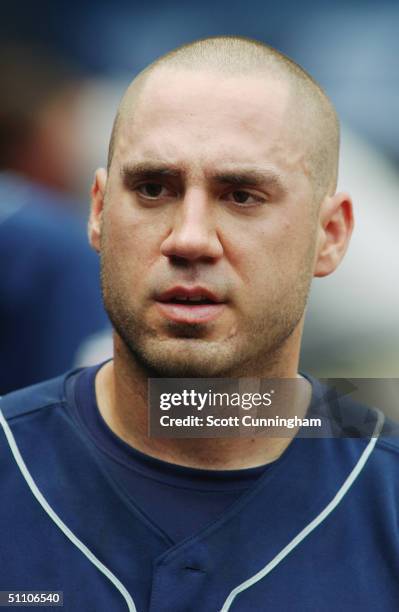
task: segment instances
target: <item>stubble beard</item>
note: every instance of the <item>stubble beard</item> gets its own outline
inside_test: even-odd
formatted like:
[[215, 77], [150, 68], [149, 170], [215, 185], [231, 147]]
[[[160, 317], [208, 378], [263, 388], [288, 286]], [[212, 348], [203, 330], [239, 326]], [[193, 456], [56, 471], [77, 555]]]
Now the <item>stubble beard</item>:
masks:
[[311, 276], [308, 270], [304, 270], [298, 279], [295, 288], [290, 287], [290, 293], [282, 304], [278, 296], [271, 296], [263, 315], [255, 320], [245, 322], [245, 331], [239, 337], [234, 335], [221, 341], [207, 341], [206, 324], [169, 325], [168, 335], [162, 338], [139, 317], [129, 305], [129, 291], [123, 282], [115, 282], [117, 275], [108, 263], [106, 255], [101, 256], [101, 282], [104, 305], [114, 329], [127, 350], [126, 353], [147, 373], [148, 377], [191, 378], [204, 377], [208, 378], [254, 376], [262, 376], [261, 372], [274, 371], [285, 345], [302, 320], [309, 291]]

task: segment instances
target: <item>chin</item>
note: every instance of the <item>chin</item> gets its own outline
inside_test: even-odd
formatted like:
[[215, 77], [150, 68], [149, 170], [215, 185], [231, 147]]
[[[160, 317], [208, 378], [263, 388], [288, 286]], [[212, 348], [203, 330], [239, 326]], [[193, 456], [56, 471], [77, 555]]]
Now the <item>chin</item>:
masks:
[[174, 340], [153, 343], [149, 342], [146, 347], [129, 344], [129, 351], [137, 362], [148, 371], [150, 377], [179, 378], [209, 378], [227, 376], [231, 368], [231, 354], [225, 355], [223, 350], [214, 343], [206, 343], [198, 341], [183, 342]]

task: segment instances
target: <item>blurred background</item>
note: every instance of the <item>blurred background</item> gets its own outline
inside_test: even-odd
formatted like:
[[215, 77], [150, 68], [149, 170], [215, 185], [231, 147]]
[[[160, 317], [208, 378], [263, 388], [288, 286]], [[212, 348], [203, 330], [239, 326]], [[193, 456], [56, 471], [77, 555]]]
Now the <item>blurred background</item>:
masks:
[[0, 288], [0, 393], [53, 376], [73, 366], [101, 361], [111, 353], [110, 329], [101, 304], [98, 279], [98, 261], [87, 245], [86, 230], [90, 185], [95, 167], [105, 164], [109, 136], [116, 107], [127, 84], [147, 64], [174, 47], [200, 37], [233, 33], [265, 41], [296, 60], [318, 80], [335, 104], [342, 120], [342, 146], [339, 187], [349, 191], [354, 198], [356, 226], [350, 250], [338, 271], [330, 277], [315, 280], [310, 298], [300, 369], [324, 377], [370, 377], [399, 378], [399, 70], [399, 4], [393, 1], [283, 1], [276, 3], [261, 1], [204, 0], [200, 3], [151, 1], [147, 4], [124, 0], [82, 0], [78, 3], [44, 0], [39, 3], [24, 0], [3, 7], [0, 25], [0, 59], [2, 90], [0, 101], [0, 258], [2, 282]]

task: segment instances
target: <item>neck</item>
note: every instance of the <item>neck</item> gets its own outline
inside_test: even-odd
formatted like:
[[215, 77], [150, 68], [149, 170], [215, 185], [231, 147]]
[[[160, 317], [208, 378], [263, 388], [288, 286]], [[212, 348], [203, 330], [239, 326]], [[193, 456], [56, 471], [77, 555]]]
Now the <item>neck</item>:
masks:
[[[168, 462], [190, 467], [206, 469], [243, 469], [265, 464], [275, 460], [283, 453], [297, 433], [297, 429], [290, 429], [284, 437], [266, 437], [262, 436], [231, 438], [155, 438], [148, 436], [147, 373], [131, 356], [119, 337], [114, 337], [114, 359], [103, 366], [96, 377], [96, 395], [100, 413], [112, 431], [130, 445], [138, 450], [151, 456]], [[281, 367], [282, 359], [274, 359], [272, 367], [252, 375], [257, 378], [297, 378], [297, 360], [286, 360], [282, 362], [288, 365]], [[311, 385], [307, 383], [298, 387], [298, 395], [295, 399], [295, 413], [300, 417], [304, 416], [310, 402], [311, 394]]]

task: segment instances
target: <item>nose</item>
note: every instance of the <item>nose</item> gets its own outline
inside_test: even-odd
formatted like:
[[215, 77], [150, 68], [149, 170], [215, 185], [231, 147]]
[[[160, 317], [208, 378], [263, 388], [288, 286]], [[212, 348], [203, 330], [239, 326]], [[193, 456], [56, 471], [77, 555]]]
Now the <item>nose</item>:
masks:
[[215, 260], [223, 256], [223, 248], [217, 230], [215, 222], [216, 215], [207, 196], [198, 189], [185, 192], [185, 196], [175, 209], [171, 230], [161, 246], [161, 252], [165, 257], [190, 261], [202, 260], [207, 261]]

